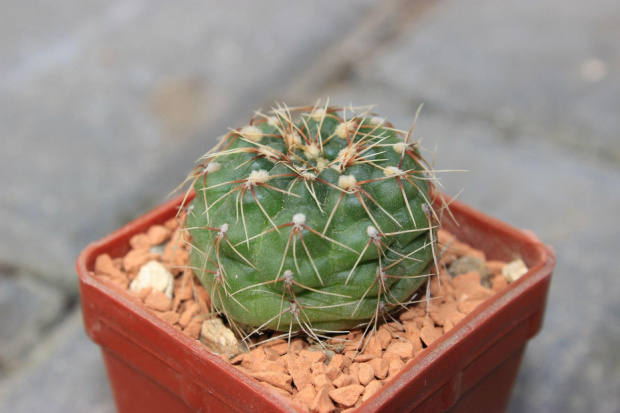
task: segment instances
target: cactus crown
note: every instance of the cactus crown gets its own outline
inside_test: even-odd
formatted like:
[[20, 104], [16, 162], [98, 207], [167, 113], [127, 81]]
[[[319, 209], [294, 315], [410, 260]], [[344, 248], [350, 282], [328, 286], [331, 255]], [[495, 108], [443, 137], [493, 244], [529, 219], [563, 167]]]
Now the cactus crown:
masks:
[[297, 108], [277, 107], [267, 114], [257, 113], [247, 126], [228, 132], [216, 147], [201, 158], [199, 166], [189, 175], [196, 193], [188, 214], [186, 226], [191, 235], [191, 267], [210, 293], [213, 307], [249, 334], [267, 329], [291, 333], [302, 331], [318, 339], [327, 332], [341, 331], [372, 322], [410, 301], [415, 292], [429, 276], [427, 268], [434, 256], [434, 229], [438, 222], [431, 201], [432, 171], [421, 157], [416, 143], [410, 142], [410, 135], [397, 130], [382, 119], [366, 112], [358, 114], [354, 108], [318, 106]]

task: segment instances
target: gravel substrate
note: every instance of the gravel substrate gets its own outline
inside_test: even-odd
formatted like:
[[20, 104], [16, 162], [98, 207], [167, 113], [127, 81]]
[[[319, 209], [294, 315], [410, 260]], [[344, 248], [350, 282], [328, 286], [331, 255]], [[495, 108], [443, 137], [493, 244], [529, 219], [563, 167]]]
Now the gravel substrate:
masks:
[[483, 252], [461, 242], [444, 230], [439, 231], [439, 244], [442, 249], [442, 263], [438, 277], [433, 275], [430, 285], [431, 300], [412, 304], [395, 316], [381, 317], [375, 330], [358, 329], [335, 337], [322, 344], [312, 343], [303, 337], [296, 337], [288, 340], [264, 334], [251, 340], [249, 347], [239, 342], [221, 319], [210, 314], [210, 302], [208, 294], [193, 273], [185, 268], [189, 258], [189, 247], [185, 240], [186, 232], [180, 231], [182, 219], [171, 219], [163, 225], [152, 226], [146, 233], [135, 235], [130, 242], [132, 250], [123, 257], [113, 258], [106, 254], [97, 257], [95, 268], [95, 275], [124, 289], [138, 297], [149, 309], [187, 336], [199, 340], [237, 368], [255, 379], [264, 387], [285, 397], [309, 412], [338, 412], [357, 407], [391, 380], [406, 364], [411, 362], [431, 344], [454, 326], [481, 303], [527, 270], [519, 259], [511, 263], [486, 260]]

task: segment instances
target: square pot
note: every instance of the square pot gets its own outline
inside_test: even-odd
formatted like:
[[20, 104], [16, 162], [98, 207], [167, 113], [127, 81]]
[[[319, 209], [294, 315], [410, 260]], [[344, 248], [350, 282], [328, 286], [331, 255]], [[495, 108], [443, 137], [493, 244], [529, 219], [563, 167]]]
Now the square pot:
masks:
[[[529, 269], [527, 273], [480, 305], [453, 328], [405, 366], [398, 375], [359, 408], [359, 412], [385, 412], [404, 411], [427, 412], [500, 412], [505, 410], [527, 342], [540, 330], [552, 271], [556, 262], [553, 249], [542, 244], [533, 234], [521, 231], [472, 209], [457, 201], [453, 201], [450, 208], [460, 225], [447, 221], [443, 226], [462, 241], [484, 251], [488, 259], [509, 261], [518, 256], [523, 259]], [[179, 197], [164, 204], [100, 240], [89, 245], [79, 256], [76, 263], [79, 281], [84, 322], [88, 336], [101, 347], [118, 412], [228, 412], [297, 412], [302, 410], [288, 400], [263, 388], [253, 379], [245, 375], [212, 353], [197, 340], [192, 340], [152, 313], [137, 298], [115, 286], [97, 279], [92, 273], [97, 256], [106, 253], [113, 257], [122, 256], [130, 250], [129, 241], [132, 236], [175, 216], [183, 197]]]

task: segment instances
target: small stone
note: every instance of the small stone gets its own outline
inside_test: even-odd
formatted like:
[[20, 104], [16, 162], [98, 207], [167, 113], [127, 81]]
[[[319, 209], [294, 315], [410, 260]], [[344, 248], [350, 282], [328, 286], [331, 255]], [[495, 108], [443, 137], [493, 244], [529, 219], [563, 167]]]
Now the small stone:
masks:
[[304, 349], [304, 342], [301, 338], [296, 338], [291, 341], [289, 348], [289, 353], [292, 354], [298, 355], [300, 351]]
[[336, 354], [333, 350], [324, 344], [315, 343], [306, 348], [307, 351], [312, 352], [318, 352], [322, 353], [325, 357], [325, 362], [328, 363], [332, 356]]
[[469, 284], [473, 284], [480, 285], [481, 281], [480, 275], [475, 271], [464, 273], [456, 275], [453, 279], [453, 284], [456, 289], [460, 288], [464, 285]]
[[248, 353], [243, 353], [236, 356], [232, 359], [230, 361], [231, 364], [234, 365], [240, 365], [248, 355]]
[[327, 372], [328, 367], [322, 362], [316, 362], [311, 364], [311, 370], [313, 375], [326, 374]]
[[189, 323], [187, 327], [183, 329], [183, 333], [193, 339], [199, 339], [200, 334], [202, 326], [202, 320], [194, 319]]
[[282, 389], [271, 384], [267, 382], [259, 380], [259, 384], [264, 388], [270, 391], [281, 395], [287, 398], [291, 398], [291, 393], [286, 390]]
[[148, 288], [141, 289], [139, 293], [137, 295], [139, 299], [143, 302], [144, 302], [149, 295], [150, 295], [153, 290], [153, 288], [151, 287], [146, 287]]
[[251, 351], [249, 356], [244, 358], [241, 365], [245, 368], [252, 372], [271, 371], [289, 374], [284, 363], [279, 363], [269, 358], [269, 349], [260, 347]]
[[446, 321], [452, 324], [453, 326], [459, 323], [465, 316], [465, 314], [459, 311], [460, 312], [455, 312], [450, 315], [450, 316]]
[[368, 361], [378, 357], [372, 354], [368, 354], [364, 352], [365, 353], [359, 354], [361, 353], [356, 354], [353, 360], [356, 362], [360, 362], [360, 363]]
[[318, 375], [314, 375], [313, 382], [315, 388], [322, 388], [326, 386], [329, 387], [333, 387], [333, 383], [332, 382], [326, 374], [316, 374]]
[[96, 258], [94, 270], [97, 275], [111, 275], [114, 270], [116, 269], [113, 262], [111, 258], [108, 254], [101, 254]]
[[392, 338], [392, 335], [388, 329], [382, 326], [377, 332], [376, 335], [382, 349], [386, 349], [388, 346]]
[[359, 384], [358, 380], [354, 377], [350, 375], [346, 374], [342, 374], [333, 381], [333, 385], [338, 388], [343, 387], [345, 387], [354, 384]]
[[496, 292], [502, 290], [508, 286], [508, 280], [501, 273], [491, 278], [492, 290]]
[[172, 301], [167, 295], [160, 291], [154, 290], [149, 295], [146, 299], [144, 303], [147, 307], [157, 311], [163, 311], [161, 312], [169, 311], [172, 307]]
[[375, 357], [381, 357], [383, 350], [382, 346], [378, 338], [373, 335], [368, 341], [364, 350], [363, 354], [365, 355], [369, 355]]
[[119, 270], [122, 270], [123, 266], [123, 257], [117, 257], [112, 260], [115, 268]]
[[342, 372], [342, 370], [334, 365], [329, 364], [326, 369], [325, 373], [332, 381], [338, 377]]
[[453, 289], [451, 281], [452, 278], [442, 269], [439, 277], [432, 277], [430, 281], [430, 292], [433, 297], [440, 297], [444, 299], [449, 296]]
[[[246, 370], [254, 372], [258, 371], [256, 364], [263, 360], [266, 360], [266, 357], [264, 357], [264, 353], [261, 347], [253, 349], [249, 354], [248, 352], [248, 356], [244, 357], [244, 358], [240, 366], [246, 369]], [[259, 353], [263, 356], [259, 356], [258, 354]]]
[[374, 369], [370, 364], [366, 363], [362, 363], [359, 368], [358, 375], [358, 379], [361, 385], [366, 386], [371, 381], [375, 378]]
[[160, 317], [167, 322], [172, 325], [176, 324], [178, 322], [180, 317], [179, 313], [172, 311], [168, 311], [163, 313], [162, 314], [161, 312]]
[[174, 285], [174, 278], [170, 272], [160, 263], [158, 261], [152, 260], [141, 266], [138, 274], [131, 283], [129, 288], [131, 292], [138, 293], [143, 289], [151, 286], [153, 289], [164, 293], [167, 297], [172, 298], [172, 296]]
[[[286, 368], [283, 364], [279, 363], [275, 360], [268, 359], [261, 362], [263, 366], [259, 368], [261, 368], [265, 371], [270, 371], [282, 373], [287, 374], [289, 374], [287, 369]], [[267, 350], [266, 353], [267, 355]]]
[[348, 351], [344, 354], [345, 358], [349, 360], [351, 362], [354, 360], [357, 355], [358, 355], [356, 351], [352, 350], [351, 350], [349, 351]]
[[453, 313], [458, 311], [456, 302], [444, 302], [437, 305], [431, 303], [429, 314], [432, 320], [439, 326], [443, 326], [446, 320], [446, 319], [450, 318]]
[[316, 396], [316, 392], [313, 386], [306, 386], [295, 395], [294, 400], [296, 400], [300, 402], [305, 405], [309, 406], [313, 401]]
[[200, 341], [212, 351], [218, 354], [223, 354], [231, 359], [242, 352], [240, 344], [231, 329], [225, 326], [220, 318], [218, 317], [203, 321], [200, 333]]
[[117, 270], [111, 277], [111, 282], [119, 286], [119, 287], [124, 290], [128, 290], [127, 289], [129, 285], [129, 280], [125, 274], [120, 271]]
[[484, 260], [480, 258], [469, 255], [470, 256], [465, 256], [458, 259], [451, 264], [449, 268], [449, 274], [453, 277], [458, 275], [472, 272], [476, 272], [479, 274], [482, 284], [490, 287], [490, 283], [489, 279], [491, 274], [490, 270], [488, 269]]
[[333, 401], [343, 406], [348, 407], [355, 405], [355, 404], [364, 390], [364, 386], [357, 384], [352, 385], [343, 387], [335, 389], [329, 392], [329, 395]]
[[130, 240], [130, 244], [132, 248], [132, 249], [144, 251], [148, 251], [151, 245], [149, 241], [149, 237], [145, 234], [144, 233], [140, 233], [133, 236]]
[[401, 323], [394, 321], [392, 321], [384, 325], [390, 329], [393, 337], [399, 332], [403, 332], [404, 331], [404, 327]]
[[403, 360], [407, 360], [413, 358], [414, 352], [413, 344], [407, 341], [392, 341], [386, 350], [384, 356], [387, 357], [394, 356], [399, 357]]
[[189, 279], [185, 279], [181, 277], [175, 281], [174, 296], [176, 298], [178, 298], [183, 301], [193, 299], [194, 297], [193, 282]]
[[473, 311], [478, 305], [479, 305], [486, 300], [469, 300], [465, 301], [461, 301], [458, 305], [458, 310], [462, 313], [466, 315]]
[[452, 237], [446, 244], [445, 243], [447, 251], [459, 257], [470, 255], [472, 248], [471, 246], [456, 239], [456, 238], [453, 234]]
[[198, 288], [196, 291], [196, 298], [197, 302], [199, 305], [200, 309], [200, 313], [209, 313], [211, 304], [210, 298], [207, 292], [204, 288]]
[[413, 346], [414, 354], [423, 348], [422, 343], [420, 339], [421, 335], [421, 330], [414, 324], [406, 324], [406, 330], [405, 334], [408, 340]]
[[329, 394], [331, 389], [327, 386], [318, 390], [316, 395], [310, 406], [311, 411], [319, 413], [330, 413], [335, 410], [335, 406], [332, 401]]
[[427, 345], [425, 346], [430, 346], [433, 342], [440, 338], [443, 333], [443, 329], [427, 325], [422, 328], [421, 333], [421, 340]]
[[455, 294], [457, 301], [476, 300], [484, 300], [492, 296], [493, 292], [491, 289], [484, 287], [480, 284], [480, 277], [476, 272], [472, 272], [456, 276], [453, 281], [455, 288]]
[[280, 355], [272, 349], [269, 347], [265, 347], [264, 350], [266, 356], [268, 360], [273, 361], [275, 361], [279, 359]]
[[288, 354], [283, 357], [286, 357], [286, 366], [289, 373], [293, 377], [293, 382], [298, 389], [303, 389], [307, 386], [312, 384], [312, 375], [310, 370], [310, 366], [304, 363], [295, 355]]
[[164, 226], [169, 229], [174, 231], [175, 230], [180, 226], [180, 220], [182, 220], [175, 217], [170, 219], [165, 222]]
[[366, 386], [362, 395], [362, 401], [365, 401], [378, 391], [383, 387], [383, 384], [378, 380], [373, 380]]
[[396, 357], [391, 357], [388, 359], [389, 367], [388, 377], [393, 377], [399, 373], [405, 365], [403, 361], [400, 358]]
[[283, 355], [287, 353], [288, 351], [288, 342], [284, 341], [279, 343], [271, 345], [270, 348], [274, 351], [279, 355]]
[[292, 377], [286, 374], [277, 372], [269, 371], [263, 372], [251, 372], [250, 375], [254, 378], [261, 382], [265, 382], [275, 387], [279, 388], [288, 392], [288, 393], [292, 393]]
[[359, 371], [360, 363], [354, 362], [349, 367], [349, 375], [351, 375], [358, 383], [359, 381], [359, 377], [358, 379], [359, 373]]
[[175, 267], [179, 267], [180, 271], [182, 271], [182, 269], [187, 263], [189, 259], [189, 251], [183, 248], [177, 246], [176, 249], [173, 245], [169, 244], [165, 248], [162, 258], [161, 258], [163, 262], [170, 264]]
[[323, 352], [319, 351], [315, 351], [301, 350], [299, 353], [299, 357], [304, 361], [313, 364], [317, 362], [321, 362], [321, 363], [325, 362], [326, 358], [326, 356]]
[[405, 311], [399, 315], [399, 318], [402, 322], [411, 320], [417, 316], [417, 312], [412, 309], [408, 309], [410, 310]]
[[490, 272], [494, 275], [501, 275], [502, 273], [503, 268], [505, 267], [507, 263], [503, 261], [495, 260], [490, 260], [486, 262], [486, 265]]
[[[450, 331], [454, 326], [454, 325], [451, 320], [446, 320], [446, 321], [443, 326], [443, 332], [444, 334]], [[417, 355], [417, 352], [416, 353]]]
[[199, 313], [199, 307], [197, 303], [193, 302], [190, 302], [192, 303], [188, 306], [186, 308], [181, 314], [178, 322], [184, 329], [189, 324], [193, 317]]
[[337, 354], [332, 357], [332, 358], [329, 363], [329, 367], [333, 367], [339, 370], [341, 370], [346, 367], [350, 366], [350, 360], [341, 354]]
[[160, 225], [152, 225], [148, 230], [146, 234], [149, 240], [150, 245], [152, 246], [161, 244], [169, 239], [171, 232], [169, 229], [164, 226]]
[[123, 267], [127, 273], [134, 273], [138, 271], [145, 264], [149, 261], [158, 259], [160, 255], [146, 251], [136, 250], [135, 249], [128, 252], [123, 259]]
[[528, 270], [526, 265], [522, 259], [516, 259], [507, 264], [502, 270], [502, 274], [510, 283], [515, 281], [525, 274]]
[[378, 358], [370, 361], [368, 363], [373, 369], [373, 373], [376, 378], [380, 380], [384, 379], [387, 377], [389, 370], [389, 364], [388, 359]]

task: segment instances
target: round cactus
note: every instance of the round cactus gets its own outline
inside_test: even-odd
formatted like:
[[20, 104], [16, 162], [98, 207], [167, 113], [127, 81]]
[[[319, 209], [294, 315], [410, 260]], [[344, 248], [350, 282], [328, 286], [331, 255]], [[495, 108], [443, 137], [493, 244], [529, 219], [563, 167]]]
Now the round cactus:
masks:
[[258, 112], [248, 125], [225, 135], [217, 146], [201, 158], [202, 163], [190, 174], [196, 195], [189, 208], [186, 225], [191, 237], [191, 267], [209, 292], [215, 310], [226, 315], [234, 323], [247, 327], [246, 331], [272, 330], [294, 332], [303, 330], [316, 336], [325, 331], [342, 331], [368, 322], [409, 302], [416, 291], [428, 278], [428, 267], [434, 256], [434, 224], [436, 219], [429, 193], [432, 175], [409, 136], [395, 129], [381, 118], [367, 114], [356, 114], [352, 108], [316, 107], [292, 108], [278, 107], [266, 116]]

